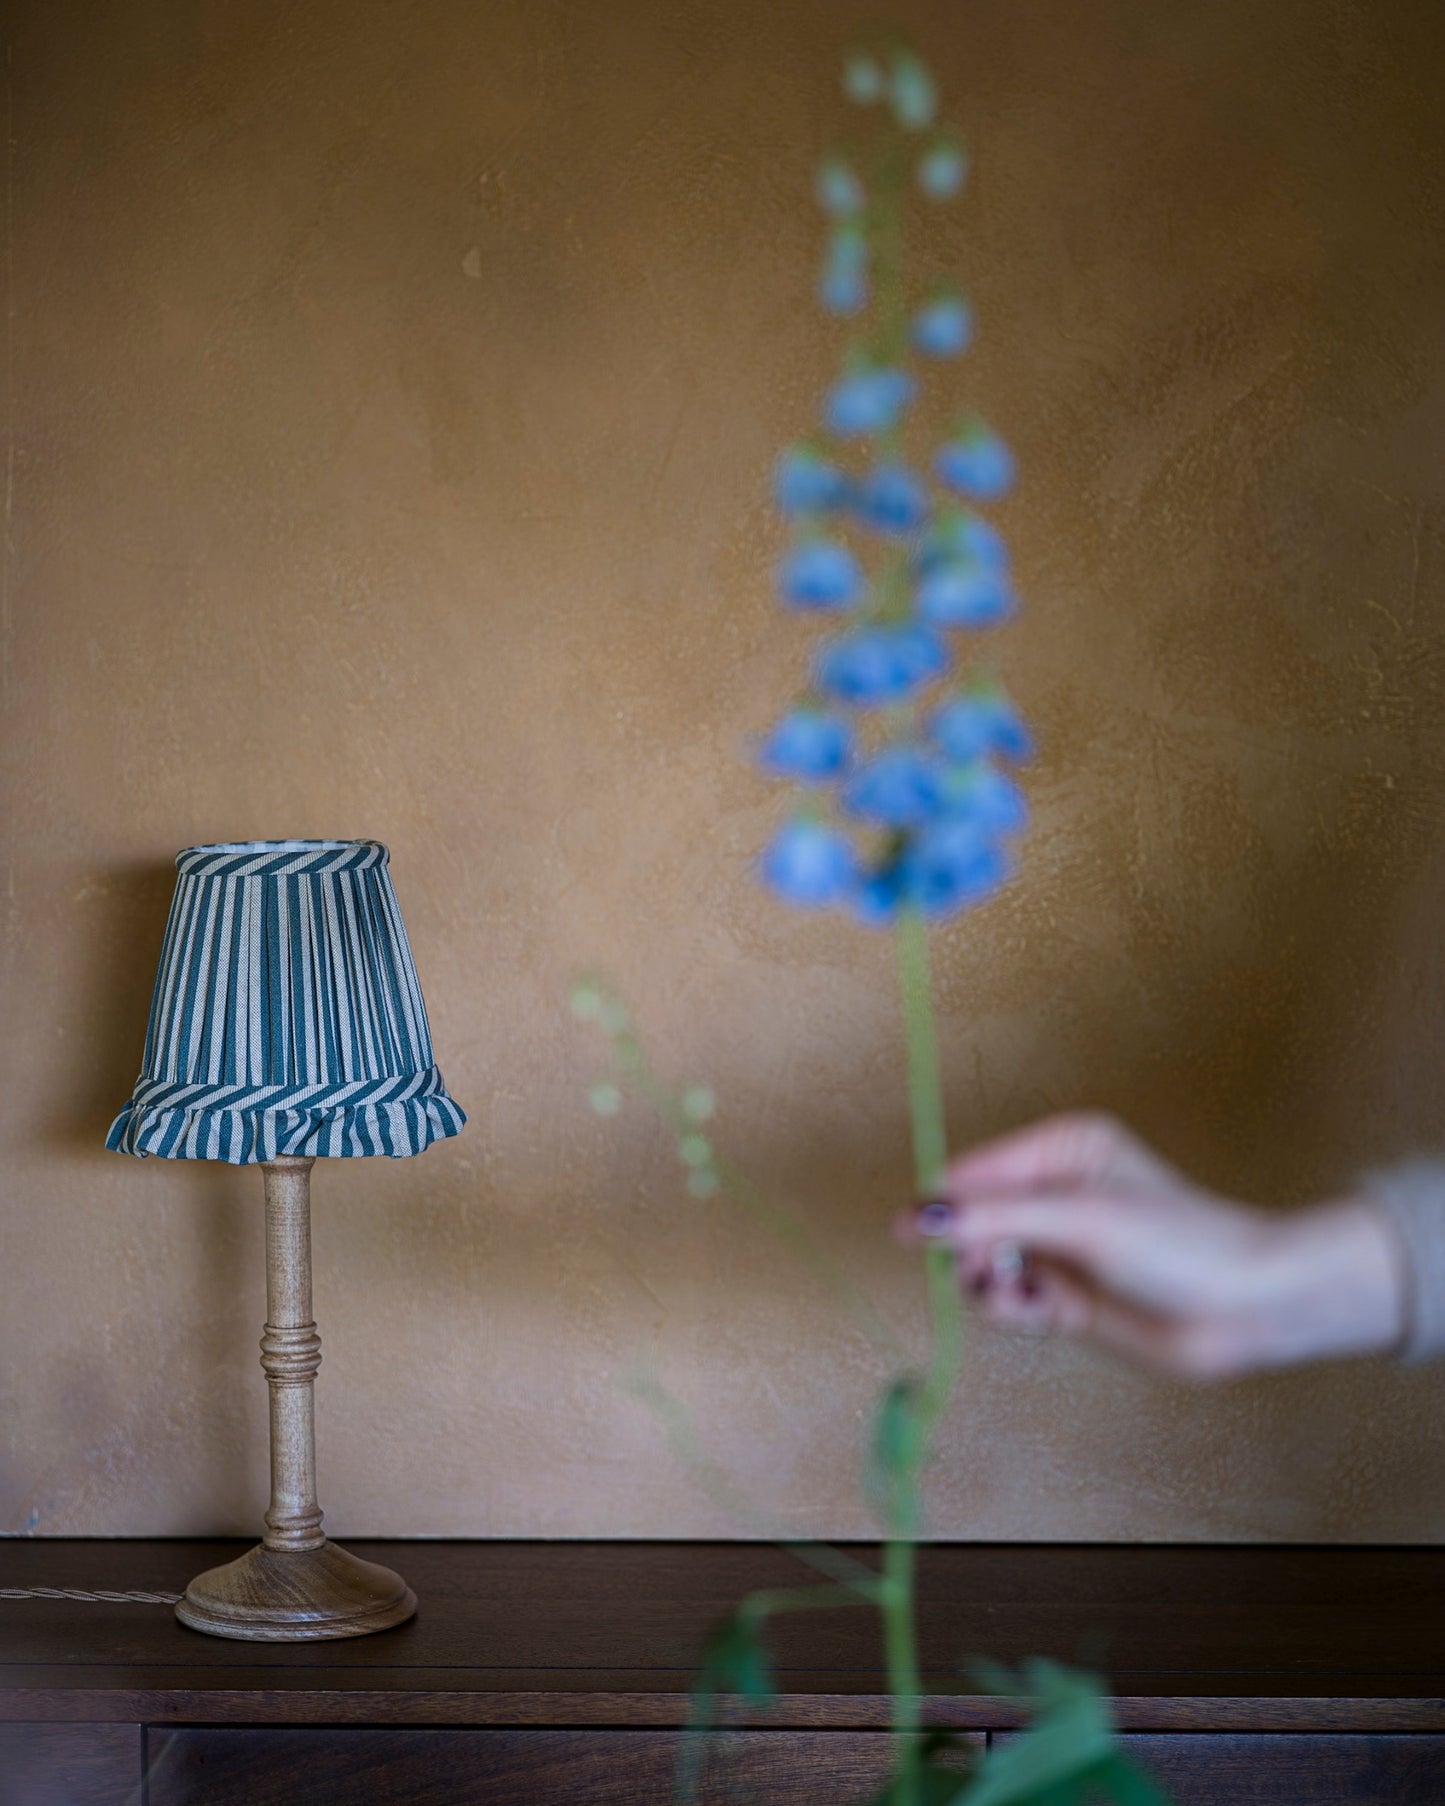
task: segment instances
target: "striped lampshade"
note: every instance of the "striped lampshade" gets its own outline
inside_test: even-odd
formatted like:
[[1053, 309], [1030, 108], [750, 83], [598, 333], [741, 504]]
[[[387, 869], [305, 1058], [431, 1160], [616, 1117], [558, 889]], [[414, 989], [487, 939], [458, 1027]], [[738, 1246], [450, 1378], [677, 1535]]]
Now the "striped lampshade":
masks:
[[128, 1153], [251, 1164], [284, 1156], [408, 1156], [460, 1131], [467, 1117], [449, 1096], [434, 1060], [427, 1017], [384, 846], [372, 841], [260, 841], [189, 848], [176, 857], [179, 876], [163, 943], [139, 1080], [107, 1136], [107, 1148]]

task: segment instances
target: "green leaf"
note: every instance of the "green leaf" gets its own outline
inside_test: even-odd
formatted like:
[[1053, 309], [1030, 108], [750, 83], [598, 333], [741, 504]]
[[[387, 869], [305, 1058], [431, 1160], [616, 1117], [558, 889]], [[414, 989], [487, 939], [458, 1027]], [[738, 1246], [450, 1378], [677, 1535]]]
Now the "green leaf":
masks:
[[[946, 1768], [924, 1758], [919, 1771], [919, 1806], [952, 1806], [961, 1796], [961, 1790], [967, 1786], [969, 1777], [957, 1769]], [[894, 1806], [894, 1784], [891, 1779], [877, 1794], [870, 1797], [867, 1806]]]
[[1168, 1806], [1167, 1798], [1146, 1773], [1128, 1758], [1117, 1751], [1088, 1774], [1086, 1782], [1116, 1806]]
[[713, 1630], [705, 1648], [703, 1667], [696, 1691], [700, 1693], [731, 1692], [753, 1701], [766, 1702], [776, 1696], [771, 1660], [754, 1617], [744, 1607], [733, 1613]]
[[1028, 1664], [1020, 1677], [992, 1667], [974, 1670], [986, 1676], [990, 1691], [1022, 1698], [1033, 1709], [1033, 1723], [1022, 1736], [988, 1750], [975, 1776], [957, 1797], [957, 1806], [1074, 1806], [1098, 1771], [1118, 1759], [1107, 1695], [1096, 1676], [1038, 1659]]

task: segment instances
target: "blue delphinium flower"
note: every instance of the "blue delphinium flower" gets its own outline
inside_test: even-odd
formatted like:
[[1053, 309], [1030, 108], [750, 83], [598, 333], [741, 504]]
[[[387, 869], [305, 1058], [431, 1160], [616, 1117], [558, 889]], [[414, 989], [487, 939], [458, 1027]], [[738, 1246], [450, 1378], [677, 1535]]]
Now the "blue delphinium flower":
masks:
[[914, 600], [920, 619], [936, 627], [983, 630], [1007, 620], [1015, 608], [1012, 589], [1004, 574], [976, 560], [934, 561], [919, 581]]
[[809, 446], [796, 446], [785, 452], [775, 466], [774, 495], [778, 507], [787, 514], [810, 514], [827, 512], [840, 506], [849, 498], [849, 482], [845, 474]]
[[763, 769], [775, 776], [813, 783], [828, 783], [838, 778], [849, 766], [854, 732], [848, 720], [838, 712], [802, 707], [792, 710], [775, 727], [760, 749], [759, 761]]
[[868, 367], [849, 373], [832, 388], [827, 401], [825, 422], [829, 431], [840, 437], [857, 437], [891, 431], [913, 396], [916, 386], [913, 378], [902, 370], [889, 367]]
[[927, 624], [910, 622], [900, 625], [895, 631], [896, 656], [915, 684], [924, 685], [948, 670], [951, 656], [948, 644], [943, 635]]
[[962, 297], [955, 294], [941, 294], [929, 302], [914, 316], [911, 335], [915, 347], [925, 355], [943, 358], [957, 356], [966, 349], [972, 338], [973, 324], [971, 311]]
[[1027, 822], [1027, 806], [1021, 790], [1012, 778], [984, 758], [965, 766], [948, 766], [942, 773], [939, 784], [939, 816], [969, 821], [981, 834], [1000, 836], [1021, 832]]
[[867, 301], [867, 242], [861, 230], [855, 225], [847, 224], [839, 227], [830, 240], [819, 286], [819, 299], [824, 308], [833, 313], [844, 315], [858, 312]]
[[902, 701], [921, 689], [948, 668], [949, 650], [941, 634], [926, 625], [912, 623], [863, 625], [827, 644], [819, 655], [817, 670], [819, 687], [835, 698], [858, 707], [876, 707]]
[[1015, 479], [1015, 461], [1010, 450], [998, 436], [981, 423], [973, 423], [941, 448], [935, 459], [935, 469], [940, 480], [957, 493], [971, 499], [994, 500], [1007, 493]]
[[965, 819], [941, 817], [926, 821], [918, 831], [899, 838], [874, 869], [863, 876], [849, 898], [856, 918], [866, 926], [891, 927], [904, 907], [915, 909], [930, 919], [943, 919], [985, 899], [1005, 883], [1010, 868], [1004, 850]]
[[937, 564], [955, 562], [978, 564], [1007, 577], [1011, 561], [1006, 544], [995, 528], [976, 514], [954, 509], [940, 513], [919, 547], [915, 561], [919, 574], [925, 574]]
[[846, 901], [859, 876], [859, 859], [852, 841], [846, 834], [823, 823], [803, 817], [790, 821], [776, 834], [759, 861], [762, 878], [784, 900], [801, 907], [825, 907]]
[[858, 599], [863, 587], [863, 573], [856, 557], [845, 547], [832, 540], [811, 540], [796, 548], [783, 559], [778, 569], [778, 587], [783, 600], [791, 607], [802, 610], [834, 610], [848, 607]]
[[983, 900], [1003, 885], [1010, 871], [1006, 855], [996, 842], [985, 837], [966, 819], [943, 817], [929, 824], [909, 841], [901, 859], [901, 886], [910, 904], [926, 916], [937, 920]]
[[897, 829], [915, 827], [928, 819], [940, 806], [943, 776], [938, 761], [913, 744], [899, 743], [884, 748], [859, 766], [843, 787], [838, 803], [845, 814], [875, 825]]
[[934, 711], [929, 725], [932, 739], [952, 763], [963, 765], [993, 755], [1015, 763], [1026, 763], [1034, 754], [1032, 735], [1008, 698], [996, 690], [980, 690], [949, 697]]
[[908, 536], [924, 524], [931, 510], [931, 498], [924, 480], [900, 461], [888, 461], [874, 466], [857, 486], [852, 497], [853, 511], [864, 524], [883, 535]]

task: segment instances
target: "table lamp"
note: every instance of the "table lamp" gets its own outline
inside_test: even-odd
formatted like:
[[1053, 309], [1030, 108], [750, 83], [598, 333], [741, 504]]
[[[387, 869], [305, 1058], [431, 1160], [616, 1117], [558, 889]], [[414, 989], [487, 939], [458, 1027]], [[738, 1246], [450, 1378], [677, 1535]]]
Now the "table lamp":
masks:
[[408, 1156], [460, 1131], [467, 1118], [448, 1094], [434, 1060], [424, 1003], [389, 870], [389, 849], [375, 841], [293, 841], [207, 845], [183, 850], [160, 958], [139, 1080], [107, 1136], [107, 1147], [131, 1154], [261, 1165], [264, 1180], [268, 1310], [260, 1349], [270, 1395], [271, 1498], [260, 1546], [193, 1579], [175, 1610], [183, 1623], [210, 1634], [262, 1642], [359, 1636], [400, 1623], [415, 1613], [416, 1598], [398, 1574], [353, 1556], [325, 1538], [316, 1492], [313, 1393], [321, 1346], [312, 1314], [309, 1176], [315, 1157]]

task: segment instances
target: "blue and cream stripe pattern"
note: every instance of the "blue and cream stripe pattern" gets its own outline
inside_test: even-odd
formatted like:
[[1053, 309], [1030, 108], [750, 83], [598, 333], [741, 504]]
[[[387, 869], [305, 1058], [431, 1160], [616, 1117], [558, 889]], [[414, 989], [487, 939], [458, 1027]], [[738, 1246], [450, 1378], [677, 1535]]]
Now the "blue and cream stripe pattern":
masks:
[[250, 1164], [288, 1155], [339, 1157], [417, 1154], [437, 1139], [458, 1134], [467, 1118], [448, 1094], [434, 1060], [428, 1020], [390, 874], [388, 849], [378, 842], [272, 841], [196, 847], [177, 855], [178, 880], [165, 934], [147, 1031], [142, 1071], [131, 1099], [110, 1128], [106, 1147], [127, 1153]]

